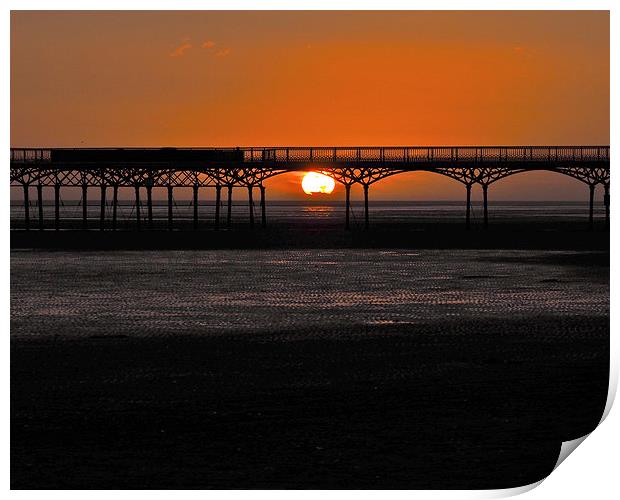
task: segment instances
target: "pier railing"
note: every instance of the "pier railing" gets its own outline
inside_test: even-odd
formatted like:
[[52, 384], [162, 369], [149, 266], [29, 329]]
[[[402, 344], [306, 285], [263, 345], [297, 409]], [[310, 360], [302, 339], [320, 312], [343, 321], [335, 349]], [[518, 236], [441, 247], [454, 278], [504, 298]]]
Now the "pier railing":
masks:
[[460, 146], [416, 147], [405, 146], [401, 147], [266, 147], [232, 148], [11, 148], [11, 164], [29, 164], [52, 163], [53, 151], [87, 151], [91, 153], [115, 151], [132, 151], [131, 162], [135, 162], [136, 154], [143, 150], [148, 158], [144, 163], [152, 163], [154, 152], [163, 151], [168, 159], [173, 151], [181, 152], [194, 151], [239, 153], [245, 163], [259, 164], [264, 163], [376, 163], [467, 162], [554, 162], [565, 161], [578, 162], [609, 161], [609, 146]]
[[372, 163], [408, 163], [442, 161], [456, 162], [461, 161], [494, 161], [609, 161], [609, 146], [547, 146], [465, 147], [315, 147], [267, 148], [251, 148], [244, 150], [244, 158], [245, 162], [314, 163], [365, 162]]

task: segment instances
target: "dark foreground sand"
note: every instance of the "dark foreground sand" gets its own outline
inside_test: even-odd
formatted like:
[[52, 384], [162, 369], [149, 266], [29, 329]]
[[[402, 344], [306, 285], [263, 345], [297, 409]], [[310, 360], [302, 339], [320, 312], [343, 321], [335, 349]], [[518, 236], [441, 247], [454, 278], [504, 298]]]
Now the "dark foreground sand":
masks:
[[609, 231], [600, 221], [592, 232], [587, 223], [571, 220], [564, 222], [511, 222], [492, 225], [486, 231], [479, 225], [474, 225], [470, 231], [465, 230], [463, 222], [439, 222], [416, 224], [381, 223], [364, 230], [359, 227], [351, 231], [345, 231], [340, 223], [271, 224], [265, 228], [258, 226], [251, 230], [246, 225], [229, 230], [223, 228], [218, 231], [212, 229], [195, 231], [190, 229], [170, 231], [157, 229], [138, 232], [126, 231], [71, 230], [61, 231], [11, 230], [11, 248], [33, 248], [66, 250], [97, 249], [110, 250], [201, 249], [236, 248], [240, 249], [301, 248], [378, 248], [465, 249], [531, 249], [588, 250], [609, 251]]
[[363, 336], [305, 335], [301, 332], [277, 332], [248, 337], [94, 338], [75, 340], [13, 340], [11, 347], [12, 395], [11, 472], [12, 488], [503, 488], [527, 484], [545, 477], [555, 465], [561, 442], [584, 435], [596, 427], [605, 405], [608, 371], [608, 322], [598, 319], [539, 318], [534, 321], [472, 322], [417, 327], [415, 336], [402, 327], [380, 327]]
[[[12, 272], [11, 414], [11, 486], [15, 488], [505, 488], [529, 484], [551, 473], [562, 442], [590, 433], [599, 422], [606, 400], [609, 365], [609, 325], [607, 313], [608, 254], [551, 253], [544, 256], [500, 255], [466, 260], [444, 253], [445, 271], [453, 281], [415, 282], [421, 291], [427, 285], [441, 297], [454, 297], [456, 304], [433, 304], [434, 293], [424, 295], [430, 304], [417, 306], [421, 312], [447, 311], [444, 316], [409, 318], [407, 324], [374, 324], [305, 328], [291, 315], [294, 326], [227, 331], [219, 330], [207, 335], [196, 324], [221, 309], [193, 306], [195, 313], [180, 330], [152, 333], [157, 311], [129, 303], [125, 312], [116, 310], [101, 324], [109, 304], [119, 307], [114, 295], [96, 295], [96, 282], [113, 293], [115, 285], [99, 268], [89, 269], [71, 256], [45, 255], [46, 266], [61, 262], [52, 276], [27, 255], [17, 254]], [[187, 282], [196, 268], [178, 266], [169, 298], [192, 292], [206, 302], [211, 290]], [[171, 276], [150, 261], [157, 256], [145, 254], [140, 283], [156, 283], [164, 291]], [[383, 267], [364, 266], [378, 276], [416, 259], [393, 254]], [[536, 308], [531, 294], [549, 288], [544, 308]], [[508, 295], [483, 293], [486, 288], [511, 283]], [[282, 264], [263, 264], [276, 285]], [[424, 264], [402, 275], [405, 288], [414, 274], [433, 266]], [[505, 273], [497, 278], [480, 276], [480, 267]], [[54, 301], [69, 293], [75, 311]], [[298, 299], [299, 304], [315, 296], [314, 288]], [[512, 293], [526, 304], [505, 303]], [[119, 267], [142, 257], [121, 257]], [[274, 324], [287, 325], [276, 317], [282, 309], [273, 308]], [[446, 313], [470, 311], [458, 320]], [[99, 266], [117, 276], [107, 260]], [[461, 292], [444, 295], [439, 285]], [[157, 303], [163, 315], [172, 306]], [[474, 302], [463, 301], [471, 289]], [[369, 309], [385, 307], [371, 300]], [[91, 254], [90, 263], [104, 258]], [[215, 276], [207, 266], [201, 272]]]

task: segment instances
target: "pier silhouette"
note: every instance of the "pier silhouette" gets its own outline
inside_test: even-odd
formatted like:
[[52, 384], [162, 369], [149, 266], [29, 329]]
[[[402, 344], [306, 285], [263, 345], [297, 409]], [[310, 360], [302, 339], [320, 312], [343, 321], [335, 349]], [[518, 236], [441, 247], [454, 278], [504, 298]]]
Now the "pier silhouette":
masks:
[[146, 227], [153, 229], [153, 189], [167, 190], [167, 228], [174, 229], [173, 205], [175, 188], [193, 188], [193, 229], [199, 229], [199, 189], [213, 189], [215, 193], [215, 229], [221, 226], [222, 190], [226, 190], [227, 201], [226, 225], [230, 227], [232, 220], [232, 197], [234, 189], [247, 191], [250, 227], [255, 226], [254, 191], [258, 189], [260, 196], [260, 222], [266, 227], [266, 189], [264, 183], [269, 178], [292, 171], [315, 171], [331, 177], [345, 187], [345, 229], [350, 230], [351, 187], [357, 183], [364, 188], [364, 227], [370, 227], [369, 192], [372, 185], [387, 177], [406, 172], [420, 171], [433, 172], [453, 179], [464, 186], [466, 199], [465, 228], [471, 227], [471, 189], [476, 183], [482, 187], [484, 228], [488, 227], [488, 188], [497, 181], [516, 174], [535, 171], [550, 171], [571, 177], [589, 185], [589, 225], [594, 225], [594, 201], [596, 186], [601, 185], [604, 191], [605, 219], [609, 224], [610, 155], [609, 146], [456, 146], [405, 147], [272, 147], [202, 148], [11, 148], [10, 186], [21, 188], [23, 192], [25, 230], [30, 230], [30, 188], [36, 188], [39, 228], [43, 230], [43, 188], [54, 188], [54, 229], [60, 229], [60, 196], [62, 187], [81, 187], [82, 229], [88, 229], [88, 188], [100, 190], [99, 229], [104, 230], [106, 226], [106, 202], [108, 191], [112, 190], [112, 230], [118, 230], [118, 192], [121, 187], [135, 189], [135, 229], [142, 230], [141, 196], [146, 193]]

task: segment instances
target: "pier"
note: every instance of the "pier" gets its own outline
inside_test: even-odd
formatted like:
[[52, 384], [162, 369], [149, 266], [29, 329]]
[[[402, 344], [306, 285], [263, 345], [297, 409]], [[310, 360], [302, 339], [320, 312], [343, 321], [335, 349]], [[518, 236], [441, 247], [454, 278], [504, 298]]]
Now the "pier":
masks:
[[[495, 182], [513, 175], [535, 171], [549, 171], [568, 176], [589, 185], [589, 225], [594, 225], [594, 203], [596, 187], [602, 187], [604, 192], [605, 220], [609, 225], [610, 189], [610, 147], [606, 146], [450, 146], [424, 147], [403, 146], [399, 147], [248, 147], [226, 148], [12, 148], [10, 155], [10, 186], [23, 190], [24, 226], [27, 231], [33, 228], [31, 217], [31, 187], [36, 191], [39, 229], [44, 229], [43, 206], [43, 189], [54, 189], [54, 230], [61, 228], [60, 205], [62, 187], [81, 187], [82, 229], [91, 229], [87, 212], [89, 188], [100, 190], [100, 211], [98, 229], [106, 229], [106, 204], [111, 194], [112, 212], [110, 230], [118, 230], [117, 212], [119, 187], [134, 189], [136, 230], [153, 228], [153, 190], [160, 189], [167, 192], [167, 229], [174, 230], [173, 204], [175, 188], [191, 188], [193, 193], [193, 229], [199, 229], [198, 199], [200, 190], [213, 189], [215, 196], [215, 229], [222, 225], [220, 209], [224, 192], [227, 200], [225, 223], [229, 228], [232, 221], [232, 198], [234, 189], [244, 191], [247, 196], [250, 226], [255, 226], [254, 200], [255, 192], [259, 194], [260, 226], [267, 226], [267, 192], [264, 182], [271, 177], [294, 171], [315, 171], [331, 177], [345, 187], [345, 229], [350, 231], [351, 187], [357, 183], [364, 188], [364, 225], [367, 229], [370, 223], [369, 202], [371, 186], [387, 177], [407, 172], [420, 171], [432, 172], [449, 177], [463, 185], [465, 200], [464, 224], [468, 230], [471, 225], [471, 189], [476, 184], [481, 185], [483, 196], [483, 221], [485, 229], [489, 222], [488, 200], [490, 188]], [[146, 197], [146, 228], [142, 219], [142, 200]]]

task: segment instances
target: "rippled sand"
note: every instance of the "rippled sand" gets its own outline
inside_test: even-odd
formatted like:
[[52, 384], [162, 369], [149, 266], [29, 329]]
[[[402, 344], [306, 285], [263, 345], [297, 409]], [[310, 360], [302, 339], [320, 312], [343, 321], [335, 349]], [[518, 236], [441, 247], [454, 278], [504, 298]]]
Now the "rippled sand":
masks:
[[[321, 329], [382, 324], [411, 324], [463, 319], [525, 319], [542, 315], [575, 316], [584, 315], [607, 316], [609, 312], [609, 294], [607, 270], [564, 265], [571, 252], [472, 251], [282, 250], [257, 251], [224, 250], [220, 251], [136, 252], [55, 252], [13, 251], [11, 258], [11, 315], [13, 336], [165, 335], [186, 334], [212, 335], [218, 333], [305, 329], [320, 335]], [[597, 263], [599, 258], [593, 253], [590, 261]], [[587, 254], [579, 263], [588, 264]]]

